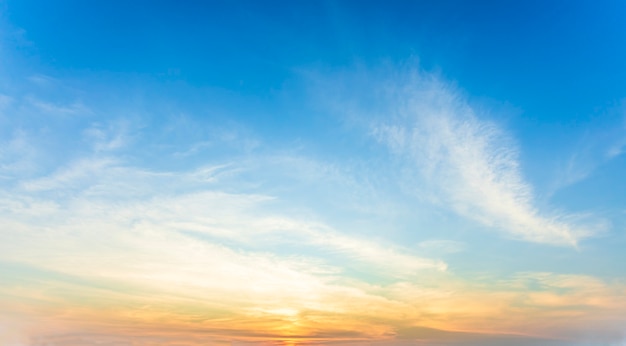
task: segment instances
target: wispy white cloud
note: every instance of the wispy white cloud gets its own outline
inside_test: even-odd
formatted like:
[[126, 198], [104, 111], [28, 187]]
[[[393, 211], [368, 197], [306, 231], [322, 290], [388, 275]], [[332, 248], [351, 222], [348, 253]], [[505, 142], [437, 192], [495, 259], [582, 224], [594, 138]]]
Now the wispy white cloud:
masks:
[[623, 154], [626, 150], [626, 140], [617, 143], [610, 148], [607, 152], [607, 156], [611, 159], [619, 156]]
[[105, 152], [119, 149], [128, 144], [130, 135], [129, 133], [130, 124], [126, 121], [115, 121], [117, 122], [112, 122], [105, 125], [98, 123], [93, 124], [82, 132], [88, 142], [92, 144], [93, 148], [96, 152]]
[[597, 121], [591, 122], [585, 126], [585, 130], [571, 147], [571, 152], [566, 156], [566, 160], [562, 162], [552, 183], [548, 192], [551, 195], [562, 189], [586, 180], [591, 177], [598, 168], [621, 156], [626, 148], [626, 116], [624, 116], [626, 105], [623, 101], [618, 107], [609, 108], [603, 112], [602, 117], [605, 121]]
[[87, 180], [88, 182], [92, 181], [94, 176], [105, 170], [106, 167], [114, 163], [114, 159], [86, 159], [71, 163], [71, 165], [60, 169], [48, 176], [22, 182], [23, 188], [28, 191], [46, 190], [65, 189], [77, 186], [83, 181]]
[[57, 86], [60, 84], [62, 84], [59, 79], [53, 77], [48, 75], [40, 74], [35, 74], [28, 77], [27, 80], [32, 83], [40, 87], [46, 88], [51, 87]]
[[[385, 275], [412, 275], [423, 269], [445, 270], [446, 266], [444, 262], [419, 257], [398, 246], [386, 245], [362, 238], [343, 234], [329, 226], [314, 220], [299, 220], [264, 205], [277, 199], [264, 195], [220, 191], [215, 184], [227, 172], [239, 169], [232, 164], [201, 168], [185, 172], [151, 172], [122, 166], [112, 158], [79, 160], [44, 177], [25, 181], [21, 185], [21, 196], [5, 197], [14, 201], [25, 201], [12, 214], [33, 215], [38, 213], [46, 215], [42, 210], [25, 210], [45, 207], [46, 197], [37, 197], [38, 193], [49, 191], [57, 196], [56, 202], [64, 205], [56, 210], [64, 216], [58, 215], [60, 219], [80, 220], [81, 228], [88, 224], [89, 229], [109, 228], [105, 232], [116, 234], [140, 224], [153, 230], [159, 230], [165, 234], [179, 234], [189, 231], [196, 235], [196, 240], [206, 237], [206, 241], [228, 242], [252, 249], [293, 244], [298, 244], [330, 251], [342, 258], [380, 268]], [[73, 225], [64, 223], [55, 226], [48, 224], [45, 228], [74, 229]], [[34, 229], [44, 225], [29, 224]], [[27, 201], [23, 198], [25, 194], [31, 194]], [[27, 216], [21, 222], [30, 223]], [[77, 229], [78, 234], [86, 233]]]
[[[521, 173], [518, 150], [510, 136], [496, 123], [486, 118], [479, 108], [471, 106], [461, 91], [435, 74], [412, 70], [394, 80], [385, 79], [371, 82], [378, 92], [379, 103], [374, 112], [379, 112], [371, 126], [372, 135], [397, 155], [406, 159], [425, 182], [415, 194], [429, 194], [433, 200], [452, 209], [462, 215], [521, 240], [560, 245], [576, 245], [579, 240], [598, 231], [593, 225], [587, 226], [570, 222], [575, 216], [562, 213], [541, 211], [535, 206], [533, 190], [530, 184], [524, 180]], [[362, 110], [369, 116], [373, 111]]]
[[86, 105], [79, 101], [75, 101], [69, 104], [60, 104], [52, 102], [47, 102], [31, 96], [25, 98], [26, 103], [43, 113], [43, 114], [51, 116], [88, 115], [92, 112]]
[[175, 156], [182, 157], [186, 157], [194, 155], [200, 152], [205, 148], [209, 148], [215, 144], [209, 141], [200, 141], [198, 142], [193, 144], [187, 149], [183, 151], [179, 151], [174, 153]]

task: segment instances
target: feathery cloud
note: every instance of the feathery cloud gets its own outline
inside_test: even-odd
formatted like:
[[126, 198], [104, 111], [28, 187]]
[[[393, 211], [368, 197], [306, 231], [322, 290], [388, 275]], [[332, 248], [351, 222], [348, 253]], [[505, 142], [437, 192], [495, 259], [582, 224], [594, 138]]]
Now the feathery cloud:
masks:
[[371, 126], [372, 135], [397, 155], [407, 160], [429, 188], [413, 192], [428, 195], [438, 203], [448, 206], [459, 214], [521, 240], [558, 245], [576, 245], [579, 240], [601, 229], [602, 225], [584, 225], [582, 216], [556, 212], [546, 212], [538, 209], [534, 203], [533, 188], [522, 178], [518, 150], [513, 141], [500, 126], [486, 118], [479, 108], [473, 107], [458, 89], [435, 74], [413, 70], [396, 80], [382, 82], [382, 106], [377, 107], [378, 115]]

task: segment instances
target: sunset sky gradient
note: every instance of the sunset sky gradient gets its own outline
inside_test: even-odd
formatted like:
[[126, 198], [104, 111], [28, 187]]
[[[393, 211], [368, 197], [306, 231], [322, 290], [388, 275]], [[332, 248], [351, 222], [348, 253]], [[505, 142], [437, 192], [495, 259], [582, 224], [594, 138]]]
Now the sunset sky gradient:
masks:
[[0, 0], [0, 346], [154, 345], [235, 345], [239, 346], [352, 345], [398, 346], [419, 345], [626, 345], [626, 21], [626, 3], [622, 1], [167, 1]]

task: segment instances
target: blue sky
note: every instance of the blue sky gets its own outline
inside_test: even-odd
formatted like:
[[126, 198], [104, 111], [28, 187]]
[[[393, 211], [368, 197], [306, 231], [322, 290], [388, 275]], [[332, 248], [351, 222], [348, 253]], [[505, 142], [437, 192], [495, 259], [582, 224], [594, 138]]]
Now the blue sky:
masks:
[[323, 344], [562, 345], [621, 345], [624, 341], [626, 219], [626, 63], [625, 5], [619, 1], [423, 2], [324, 1], [316, 2], [104, 2], [0, 1], [0, 218], [0, 342], [10, 345], [53, 344], [177, 345], [224, 344], [296, 345]]

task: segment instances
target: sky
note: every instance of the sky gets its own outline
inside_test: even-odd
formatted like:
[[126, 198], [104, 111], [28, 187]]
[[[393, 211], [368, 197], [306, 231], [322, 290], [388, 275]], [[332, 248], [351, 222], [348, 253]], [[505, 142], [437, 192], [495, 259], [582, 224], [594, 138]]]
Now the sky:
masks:
[[77, 1], [0, 0], [0, 346], [102, 345], [115, 346], [192, 345], [267, 346], [550, 345], [626, 345], [626, 26], [624, 1], [398, 1]]

